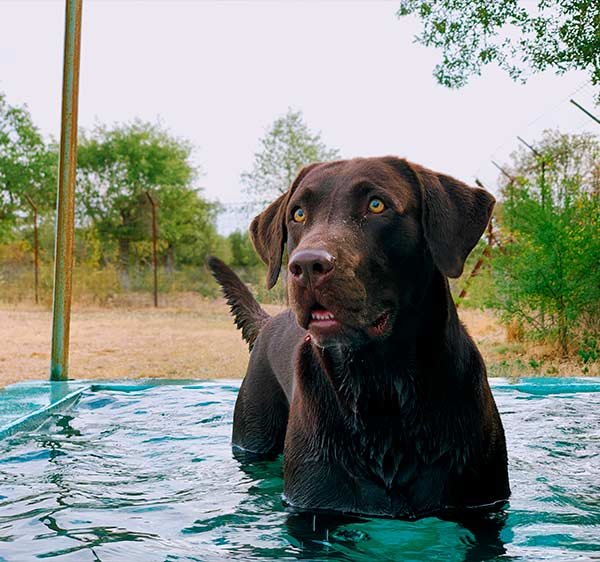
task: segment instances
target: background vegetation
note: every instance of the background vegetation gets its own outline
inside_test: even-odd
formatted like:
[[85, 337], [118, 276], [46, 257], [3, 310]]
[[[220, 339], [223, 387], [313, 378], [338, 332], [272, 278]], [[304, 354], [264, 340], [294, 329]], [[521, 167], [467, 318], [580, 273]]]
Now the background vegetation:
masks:
[[417, 0], [400, 0], [399, 16], [417, 16], [423, 24], [422, 32], [415, 38], [420, 44], [439, 48], [443, 60], [434, 68], [434, 76], [439, 83], [449, 87], [461, 87], [474, 75], [479, 75], [487, 64], [496, 64], [514, 79], [526, 80], [529, 75], [546, 70], [551, 70], [559, 74], [575, 69], [587, 72], [593, 84], [600, 85], [600, 3], [596, 0], [533, 0], [527, 3], [516, 0], [447, 0], [440, 2]]
[[[586, 373], [598, 365], [600, 321], [600, 254], [598, 197], [600, 189], [600, 140], [591, 134], [565, 135], [549, 130], [535, 144], [535, 153], [522, 148], [505, 165], [500, 198], [493, 221], [493, 233], [484, 237], [469, 258], [463, 277], [451, 283], [459, 306], [495, 311], [507, 328], [507, 351], [523, 350], [513, 366], [500, 358], [496, 374], [509, 374], [512, 368], [524, 370], [527, 345], [542, 345], [546, 351], [528, 359], [530, 369], [553, 374], [544, 364], [544, 357], [553, 356], [577, 361]], [[225, 236], [218, 234], [215, 224], [220, 205], [205, 199], [197, 184], [201, 171], [191, 164], [192, 145], [184, 139], [176, 138], [160, 124], [137, 121], [111, 126], [100, 125], [90, 131], [81, 131], [78, 164], [74, 295], [76, 302], [119, 303], [123, 294], [152, 292], [151, 196], [158, 202], [159, 293], [196, 292], [208, 297], [218, 296], [218, 289], [205, 267], [206, 256], [214, 253], [232, 265], [263, 302], [285, 303], [285, 290], [282, 282], [268, 293], [264, 286], [265, 271], [244, 229]], [[48, 308], [51, 302], [53, 235], [57, 156], [55, 142], [43, 138], [25, 107], [11, 107], [0, 94], [0, 300], [12, 303], [33, 300], [33, 235], [31, 199], [39, 210], [40, 283], [41, 302]], [[338, 158], [338, 151], [325, 146], [319, 134], [310, 131], [299, 112], [291, 110], [276, 120], [259, 141], [253, 167], [240, 178], [248, 197], [248, 206], [257, 209], [287, 188], [300, 167], [312, 161]]]

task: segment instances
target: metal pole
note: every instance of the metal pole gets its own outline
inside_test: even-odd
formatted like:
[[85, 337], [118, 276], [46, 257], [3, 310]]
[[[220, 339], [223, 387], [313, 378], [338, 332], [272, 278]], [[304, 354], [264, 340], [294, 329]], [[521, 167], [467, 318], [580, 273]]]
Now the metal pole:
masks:
[[158, 283], [157, 266], [158, 268], [157, 259], [157, 231], [156, 208], [156, 202], [149, 192], [146, 192], [146, 196], [150, 202], [152, 211], [152, 228], [153, 250], [153, 286], [154, 306], [158, 308]]
[[570, 99], [570, 102], [587, 115], [599, 124], [600, 124], [600, 119], [599, 119], [572, 99]]
[[546, 202], [547, 198], [545, 180], [546, 157], [532, 146], [530, 145], [519, 136], [516, 138], [527, 147], [536, 157], [539, 161], [541, 166], [540, 187], [541, 196], [542, 208], [546, 208]]
[[492, 159], [491, 163], [504, 175], [510, 180], [512, 180], [515, 178], [512, 176], [507, 172], [499, 165], [494, 161]]
[[535, 154], [538, 158], [542, 157], [542, 154], [529, 144], [523, 139], [519, 136], [517, 134], [517, 139]]
[[[506, 177], [509, 179], [509, 183], [507, 184], [509, 199], [509, 203], [512, 209], [514, 209], [514, 197], [513, 188], [515, 177], [510, 175], [505, 169], [492, 160], [492, 164]], [[509, 230], [513, 231], [512, 230], [512, 218], [509, 225], [508, 224]]]
[[[455, 304], [456, 308], [458, 308], [466, 296], [472, 280], [478, 273], [481, 268], [485, 263], [485, 260], [491, 258], [490, 249], [492, 248], [494, 235], [493, 234], [493, 228], [492, 219], [491, 217], [487, 227], [487, 244], [482, 253], [479, 259], [474, 266], [466, 280]], [[476, 178], [475, 183], [482, 188], [485, 188], [480, 181]]]
[[73, 241], [74, 237], [74, 206], [76, 163], [78, 102], [82, 0], [66, 0], [62, 101], [61, 131], [55, 245], [55, 259], [53, 301], [52, 345], [50, 379], [55, 381], [68, 379], [68, 364], [70, 317], [72, 290]]
[[[540, 182], [541, 204], [544, 211], [547, 206], [547, 198], [545, 177], [546, 163], [546, 157], [537, 150], [522, 139], [521, 137], [517, 136], [517, 139], [525, 145], [529, 149], [530, 149], [540, 163], [541, 169]], [[545, 328], [545, 308], [543, 302], [540, 306], [540, 315], [542, 328]]]
[[25, 193], [24, 195], [33, 211], [34, 240], [34, 281], [35, 299], [35, 303], [39, 304], [39, 253], [38, 230], [38, 211], [37, 207], [30, 196]]

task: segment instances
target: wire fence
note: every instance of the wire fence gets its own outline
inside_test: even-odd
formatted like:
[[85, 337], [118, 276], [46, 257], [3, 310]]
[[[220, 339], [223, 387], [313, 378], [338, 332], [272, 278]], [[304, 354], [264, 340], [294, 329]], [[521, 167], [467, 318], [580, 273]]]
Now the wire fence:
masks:
[[[544, 131], [553, 129], [572, 134], [587, 132], [598, 135], [600, 131], [600, 124], [589, 115], [600, 117], [600, 110], [597, 104], [598, 94], [598, 88], [592, 84], [590, 80], [586, 80], [566, 96], [541, 113], [530, 120], [515, 127], [514, 131], [499, 144], [486, 159], [476, 167], [471, 179], [479, 178], [486, 187], [497, 194], [503, 174], [497, 167], [503, 167], [510, 158], [511, 154], [519, 148], [525, 142], [535, 149], [535, 142], [543, 136]], [[585, 109], [589, 114], [584, 113], [581, 108]], [[581, 107], [575, 105], [572, 100]]]

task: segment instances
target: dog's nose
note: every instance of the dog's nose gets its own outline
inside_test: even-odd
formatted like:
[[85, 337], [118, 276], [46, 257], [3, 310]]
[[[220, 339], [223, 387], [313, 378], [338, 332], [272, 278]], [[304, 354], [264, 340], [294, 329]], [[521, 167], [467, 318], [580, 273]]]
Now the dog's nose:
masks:
[[310, 249], [297, 251], [292, 257], [288, 266], [293, 281], [300, 285], [305, 287], [309, 285], [313, 287], [318, 286], [327, 280], [333, 274], [334, 266], [334, 258], [326, 250]]

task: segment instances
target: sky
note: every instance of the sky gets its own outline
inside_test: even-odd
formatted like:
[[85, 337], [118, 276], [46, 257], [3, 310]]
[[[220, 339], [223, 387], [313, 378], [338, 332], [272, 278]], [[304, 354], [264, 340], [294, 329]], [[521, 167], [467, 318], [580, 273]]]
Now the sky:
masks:
[[[565, 132], [600, 131], [599, 126], [569, 103], [570, 96], [600, 114], [593, 105], [594, 90], [583, 72], [572, 72], [562, 76], [546, 73], [534, 76], [523, 86], [492, 66], [461, 90], [449, 90], [435, 83], [432, 72], [441, 52], [415, 44], [414, 37], [421, 27], [416, 18], [396, 18], [397, 1], [341, 1], [135, 1], [84, 0], [79, 117], [81, 127], [140, 119], [160, 122], [175, 135], [190, 139], [195, 146], [193, 162], [203, 170], [198, 180], [207, 198], [231, 205], [244, 201], [239, 174], [251, 168], [258, 141], [274, 120], [290, 107], [302, 110], [309, 128], [321, 131], [325, 144], [339, 149], [343, 157], [397, 154], [472, 184], [477, 177], [493, 192], [497, 192], [498, 173], [490, 161], [505, 162], [518, 145], [517, 134], [533, 144], [544, 128], [559, 128]], [[46, 135], [59, 136], [64, 10], [64, 1], [0, 0], [0, 88], [12, 104], [27, 104], [35, 122]], [[222, 233], [246, 225], [247, 217], [225, 212], [218, 222]]]

